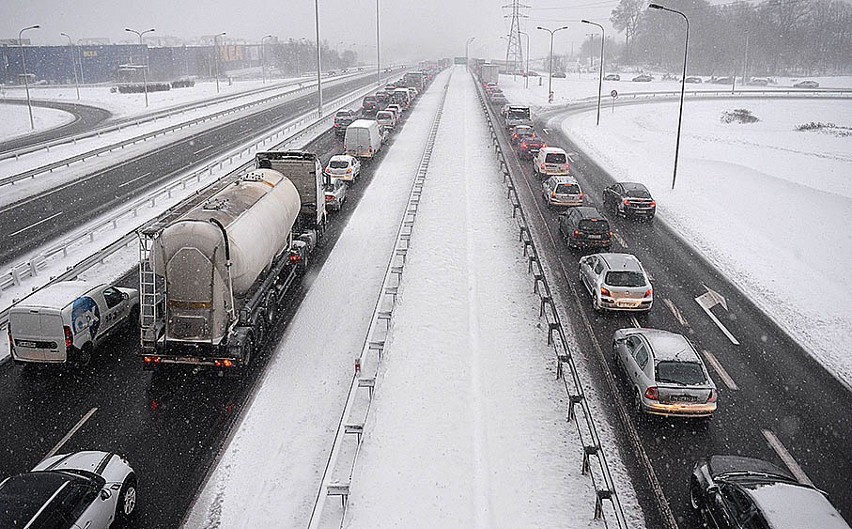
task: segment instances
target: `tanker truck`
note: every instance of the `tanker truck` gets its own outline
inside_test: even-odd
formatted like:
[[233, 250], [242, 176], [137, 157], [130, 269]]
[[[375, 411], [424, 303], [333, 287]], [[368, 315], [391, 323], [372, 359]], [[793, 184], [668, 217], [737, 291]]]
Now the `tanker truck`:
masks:
[[270, 151], [256, 154], [256, 167], [200, 203], [188, 207], [139, 232], [140, 244], [140, 299], [141, 355], [145, 369], [154, 370], [170, 364], [182, 364], [217, 369], [222, 374], [239, 374], [248, 366], [276, 319], [286, 295], [308, 267], [310, 256], [325, 228], [326, 218], [321, 166], [316, 154], [300, 151]]

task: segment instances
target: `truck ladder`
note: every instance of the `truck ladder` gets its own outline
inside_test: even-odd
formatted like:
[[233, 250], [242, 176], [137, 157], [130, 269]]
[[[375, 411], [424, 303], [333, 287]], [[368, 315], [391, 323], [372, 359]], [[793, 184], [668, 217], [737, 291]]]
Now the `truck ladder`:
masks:
[[139, 267], [140, 317], [140, 331], [141, 343], [143, 352], [149, 352], [155, 350], [159, 327], [157, 320], [157, 306], [162, 296], [158, 291], [154, 262], [152, 252], [155, 239], [159, 231], [143, 230], [138, 232], [140, 244]]

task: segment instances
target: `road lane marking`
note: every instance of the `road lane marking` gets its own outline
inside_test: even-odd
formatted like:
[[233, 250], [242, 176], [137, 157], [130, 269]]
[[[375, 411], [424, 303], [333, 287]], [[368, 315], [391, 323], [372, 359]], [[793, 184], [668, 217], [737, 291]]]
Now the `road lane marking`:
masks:
[[738, 390], [738, 387], [732, 378], [724, 368], [717, 358], [710, 351], [702, 350], [703, 353], [706, 359], [711, 365], [728, 388], [732, 390]]
[[193, 154], [196, 155], [210, 149], [215, 147], [215, 144], [213, 144], [194, 152]]
[[631, 322], [635, 328], [641, 328], [641, 326], [638, 321], [635, 315], [631, 314], [630, 317]]
[[689, 323], [684, 316], [677, 306], [670, 300], [666, 298], [663, 298], [663, 301], [669, 309], [670, 311], [682, 326], [689, 327]]
[[626, 242], [617, 232], [613, 232], [613, 236], [617, 241], [624, 249], [625, 249], [629, 248]]
[[646, 269], [644, 269], [644, 271], [649, 281], [654, 282], [655, 280], [651, 273]]
[[12, 237], [21, 233], [50, 220], [62, 214], [62, 211], [55, 214], [30, 225], [15, 232], [10, 234], [9, 237]]
[[793, 475], [802, 483], [813, 486], [812, 482], [804, 472], [800, 466], [772, 431], [763, 429], [761, 432], [769, 444], [788, 468]]
[[67, 442], [85, 423], [99, 408], [94, 407], [88, 411], [78, 422], [59, 442], [53, 449], [45, 455], [42, 461], [51, 457], [57, 453]]
[[542, 129], [545, 134], [549, 134], [550, 132], [548, 128], [544, 128]]
[[130, 184], [148, 176], [149, 176], [153, 173], [149, 172], [143, 175], [130, 180], [123, 183], [118, 186], [120, 188]]
[[721, 304], [725, 310], [728, 310], [727, 303], [724, 297], [717, 292], [704, 285], [704, 288], [708, 291], [694, 299], [711, 319], [729, 339], [734, 345], [741, 345], [732, 334], [712, 312], [710, 309], [716, 305]]

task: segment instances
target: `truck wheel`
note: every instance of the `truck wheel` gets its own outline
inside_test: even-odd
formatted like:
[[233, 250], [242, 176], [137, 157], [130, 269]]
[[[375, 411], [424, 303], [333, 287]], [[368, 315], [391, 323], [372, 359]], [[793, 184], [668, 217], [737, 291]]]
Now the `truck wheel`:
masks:
[[78, 350], [76, 357], [76, 363], [78, 367], [86, 367], [90, 364], [93, 354], [93, 347], [91, 343], [86, 343], [82, 348]]

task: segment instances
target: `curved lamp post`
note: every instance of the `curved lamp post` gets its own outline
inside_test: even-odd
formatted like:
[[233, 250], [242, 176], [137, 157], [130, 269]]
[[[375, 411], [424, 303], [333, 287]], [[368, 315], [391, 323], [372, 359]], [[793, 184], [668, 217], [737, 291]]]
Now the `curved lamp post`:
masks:
[[72, 38], [67, 34], [63, 32], [59, 34], [67, 38], [68, 38], [69, 44], [71, 50], [72, 68], [74, 75], [75, 86], [77, 98], [77, 100], [80, 100], [79, 82], [78, 79], [76, 63], [74, 51], [74, 47]]
[[316, 39], [317, 69], [318, 102], [318, 114], [321, 118], [323, 114], [323, 100], [322, 93], [321, 70], [322, 72], [321, 63], [321, 49], [319, 15], [319, 11], [318, 4], [319, 0], [315, 0], [315, 17]]
[[600, 118], [601, 95], [604, 64], [604, 53], [605, 31], [602, 25], [586, 20], [582, 20], [582, 23], [593, 25], [601, 29], [602, 33], [601, 41], [600, 62], [599, 81], [599, 85], [597, 105], [597, 112], [596, 125], [599, 125]]
[[26, 95], [29, 115], [32, 130], [35, 130], [30, 95], [28, 85], [28, 78], [24, 48], [22, 40], [22, 34], [26, 31], [40, 28], [40, 25], [34, 25], [24, 28], [19, 31], [19, 36], [18, 41], [21, 51], [22, 64]]
[[[143, 66], [143, 80], [145, 99], [145, 106], [148, 107], [149, 103], [148, 99], [147, 82], [147, 71], [148, 65], [147, 50], [147, 46], [144, 50], [145, 56], [145, 63]], [[137, 35], [139, 39], [139, 44], [143, 46], [143, 35], [155, 31], [154, 28], [140, 32], [129, 28], [125, 28], [125, 31], [133, 33]]]
[[686, 23], [686, 36], [684, 50], [683, 70], [681, 82], [682, 86], [679, 110], [677, 135], [672, 184], [672, 189], [674, 189], [676, 180], [678, 161], [679, 146], [681, 137], [682, 117], [683, 105], [685, 89], [685, 81], [687, 68], [689, 29], [689, 22], [687, 16], [680, 11], [668, 8], [655, 3], [650, 3], [649, 8], [671, 12], [682, 16]]
[[220, 91], [219, 84], [219, 61], [220, 57], [217, 40], [221, 36], [225, 36], [227, 32], [222, 32], [213, 36], [214, 41], [215, 65], [215, 75], [216, 89], [217, 95]]
[[540, 26], [537, 26], [537, 29], [546, 31], [550, 33], [550, 43], [549, 66], [549, 71], [548, 94], [548, 102], [552, 102], [552, 71], [553, 49], [553, 42], [555, 33], [561, 30], [568, 29], [568, 26], [565, 26], [551, 30], [551, 29]]
[[264, 44], [264, 40], [274, 36], [270, 34], [265, 36], [261, 40], [261, 55], [262, 77], [262, 84], [265, 84], [266, 78], [265, 69], [266, 71], [265, 49]]
[[471, 36], [473, 37], [468, 38], [465, 45], [465, 56], [466, 62], [465, 60], [466, 71], [469, 71], [469, 46], [472, 41], [475, 40], [476, 36]]

